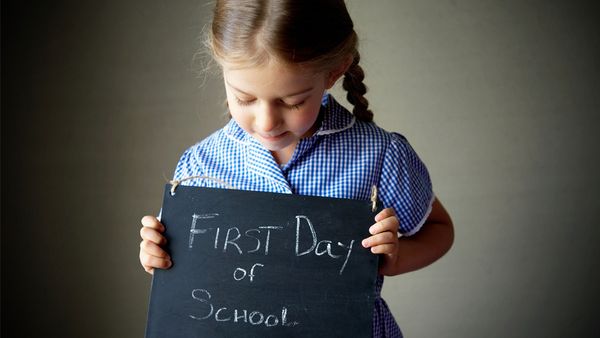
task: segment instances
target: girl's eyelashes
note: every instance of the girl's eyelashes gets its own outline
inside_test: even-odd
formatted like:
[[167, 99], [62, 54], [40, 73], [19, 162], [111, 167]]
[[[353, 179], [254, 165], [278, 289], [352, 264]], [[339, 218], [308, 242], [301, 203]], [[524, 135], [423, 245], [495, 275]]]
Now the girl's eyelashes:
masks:
[[298, 110], [300, 107], [304, 102], [303, 100], [302, 102], [295, 104], [288, 104], [282, 101], [281, 101], [283, 105], [290, 109], [293, 109]]
[[254, 100], [255, 99], [249, 100], [242, 100], [236, 96], [235, 98], [238, 105], [239, 104], [241, 106], [247, 106], [251, 104]]
[[[298, 103], [294, 104], [289, 104], [285, 102], [282, 100], [278, 101], [284, 106], [287, 108], [292, 109], [299, 109], [301, 105], [303, 105], [305, 101], [302, 101]], [[238, 105], [243, 106], [247, 106], [252, 104], [255, 100], [256, 99], [247, 100], [243, 100], [235, 96], [236, 101]]]

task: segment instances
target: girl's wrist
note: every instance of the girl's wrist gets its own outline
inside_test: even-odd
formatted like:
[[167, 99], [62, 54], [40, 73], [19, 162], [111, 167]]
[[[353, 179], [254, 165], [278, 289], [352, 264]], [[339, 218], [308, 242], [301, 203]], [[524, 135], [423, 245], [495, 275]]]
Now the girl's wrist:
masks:
[[[380, 267], [380, 274], [387, 276], [395, 276], [401, 274], [400, 265], [400, 256], [397, 252], [393, 254], [384, 254], [380, 256], [382, 261]], [[400, 246], [398, 244], [397, 248]]]

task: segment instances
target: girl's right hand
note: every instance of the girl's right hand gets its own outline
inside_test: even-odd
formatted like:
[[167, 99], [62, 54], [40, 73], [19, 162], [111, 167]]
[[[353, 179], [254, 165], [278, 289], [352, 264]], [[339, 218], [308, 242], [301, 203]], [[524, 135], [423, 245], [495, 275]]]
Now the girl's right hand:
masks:
[[165, 230], [165, 228], [155, 216], [144, 216], [141, 221], [142, 227], [140, 233], [142, 240], [140, 244], [140, 252], [139, 256], [141, 264], [147, 273], [153, 274], [155, 268], [166, 269], [171, 267], [172, 263], [170, 257], [167, 253], [161, 246], [166, 244], [166, 239], [162, 234]]

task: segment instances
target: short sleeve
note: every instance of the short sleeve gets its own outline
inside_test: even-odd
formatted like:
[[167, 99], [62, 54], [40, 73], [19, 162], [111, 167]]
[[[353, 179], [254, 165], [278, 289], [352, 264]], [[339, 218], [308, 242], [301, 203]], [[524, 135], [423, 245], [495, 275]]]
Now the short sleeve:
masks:
[[430, 177], [426, 167], [405, 138], [400, 134], [392, 133], [390, 143], [386, 151], [379, 184], [379, 196], [385, 208], [393, 207], [399, 219], [399, 232], [406, 237], [418, 232], [429, 215], [434, 198]]
[[[175, 169], [174, 176], [174, 180], [180, 180], [191, 177], [196, 176], [202, 175], [201, 165], [197, 159], [196, 152], [197, 144], [187, 149], [182, 155], [179, 160]], [[189, 185], [190, 182], [184, 182], [183, 185]]]
[[211, 139], [206, 139], [186, 150], [180, 158], [175, 169], [174, 176], [174, 180], [180, 181], [179, 185], [202, 187], [230, 187], [226, 180], [220, 175], [223, 171], [219, 171], [222, 166], [216, 161], [220, 161], [224, 158], [217, 156], [215, 157], [205, 150], [211, 147], [214, 143], [210, 143]]

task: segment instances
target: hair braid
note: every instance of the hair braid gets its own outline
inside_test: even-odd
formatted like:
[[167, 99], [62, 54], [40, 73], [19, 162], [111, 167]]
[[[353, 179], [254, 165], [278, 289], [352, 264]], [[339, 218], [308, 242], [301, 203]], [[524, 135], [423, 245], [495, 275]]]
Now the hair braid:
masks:
[[358, 120], [370, 122], [373, 120], [373, 115], [372, 111], [368, 109], [369, 101], [363, 96], [367, 92], [367, 88], [363, 82], [364, 76], [364, 71], [359, 65], [360, 55], [356, 50], [353, 62], [346, 72], [343, 81], [343, 87], [347, 92], [347, 100], [354, 106], [353, 113]]

